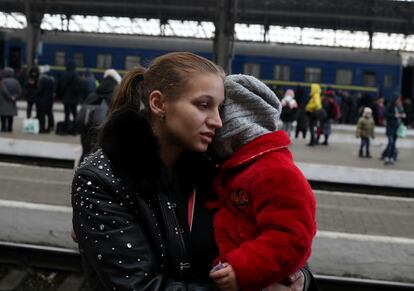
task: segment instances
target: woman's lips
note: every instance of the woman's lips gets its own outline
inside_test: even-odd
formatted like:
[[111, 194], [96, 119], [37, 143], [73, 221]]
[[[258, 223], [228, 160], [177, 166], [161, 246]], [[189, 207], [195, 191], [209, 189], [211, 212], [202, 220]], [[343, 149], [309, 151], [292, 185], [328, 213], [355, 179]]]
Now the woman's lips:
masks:
[[200, 133], [200, 135], [203, 141], [207, 143], [211, 143], [213, 139], [214, 135], [215, 134], [210, 132], [206, 132], [204, 133]]

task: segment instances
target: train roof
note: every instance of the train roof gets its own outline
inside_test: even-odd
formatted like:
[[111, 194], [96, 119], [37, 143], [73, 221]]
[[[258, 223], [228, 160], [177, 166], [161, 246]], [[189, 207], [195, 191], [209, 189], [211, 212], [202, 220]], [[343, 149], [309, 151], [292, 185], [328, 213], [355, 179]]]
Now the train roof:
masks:
[[[269, 43], [243, 42], [236, 41], [234, 46], [235, 54], [262, 57], [284, 58], [310, 60], [333, 61], [352, 63], [382, 64], [389, 65], [402, 65], [402, 59], [400, 53], [396, 52], [389, 52], [373, 51], [357, 49], [289, 45]], [[213, 49], [213, 40], [165, 37], [110, 34], [84, 33], [52, 31], [45, 31], [40, 39], [45, 43], [54, 43], [72, 45], [97, 46], [108, 47], [118, 47], [166, 51], [191, 51], [199, 53], [212, 53]], [[22, 31], [14, 31], [15, 37], [25, 38]]]
[[364, 50], [325, 47], [305, 46], [299, 46], [267, 43], [265, 44], [238, 42], [235, 43], [235, 54], [271, 57], [300, 59], [307, 60], [334, 61], [349, 63], [384, 64], [382, 65], [401, 65], [402, 61], [399, 52], [384, 52]]

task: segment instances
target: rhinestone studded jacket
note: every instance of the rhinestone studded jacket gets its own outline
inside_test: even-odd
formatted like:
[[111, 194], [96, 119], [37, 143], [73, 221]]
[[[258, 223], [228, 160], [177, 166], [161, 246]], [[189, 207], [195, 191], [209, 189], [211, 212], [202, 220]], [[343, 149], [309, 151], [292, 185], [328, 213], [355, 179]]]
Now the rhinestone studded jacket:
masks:
[[[217, 290], [210, 283], [203, 284], [186, 281], [186, 273], [190, 266], [189, 259], [173, 203], [169, 200], [162, 182], [162, 172], [159, 168], [159, 158], [155, 149], [157, 146], [149, 126], [145, 120], [132, 110], [126, 110], [113, 116], [104, 128], [99, 150], [87, 158], [75, 172], [72, 188], [73, 226], [78, 240], [82, 261], [88, 277], [88, 281], [92, 290]], [[138, 156], [131, 153], [131, 149], [145, 153]], [[131, 133], [140, 132], [139, 139]]]

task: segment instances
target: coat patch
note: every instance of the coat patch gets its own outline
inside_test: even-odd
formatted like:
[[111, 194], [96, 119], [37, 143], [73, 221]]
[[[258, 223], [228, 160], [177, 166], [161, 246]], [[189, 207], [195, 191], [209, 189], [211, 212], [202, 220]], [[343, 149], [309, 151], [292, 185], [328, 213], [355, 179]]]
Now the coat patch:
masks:
[[242, 209], [246, 208], [250, 203], [250, 201], [247, 194], [244, 190], [240, 189], [238, 189], [234, 191], [229, 192], [231, 193], [229, 194], [231, 203], [237, 208]]

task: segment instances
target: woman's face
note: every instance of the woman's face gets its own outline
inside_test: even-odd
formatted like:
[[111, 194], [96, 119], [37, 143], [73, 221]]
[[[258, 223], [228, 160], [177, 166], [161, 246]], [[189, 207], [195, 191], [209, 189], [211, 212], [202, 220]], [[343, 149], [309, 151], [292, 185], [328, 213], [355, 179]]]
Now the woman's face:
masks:
[[204, 152], [212, 141], [216, 129], [220, 128], [222, 124], [219, 114], [219, 107], [224, 101], [224, 88], [223, 79], [219, 76], [215, 74], [203, 74], [199, 73], [192, 76], [187, 86], [180, 95], [165, 101], [165, 118], [164, 122], [165, 126], [164, 137], [168, 142], [181, 146], [183, 150], [189, 150], [199, 152]]

